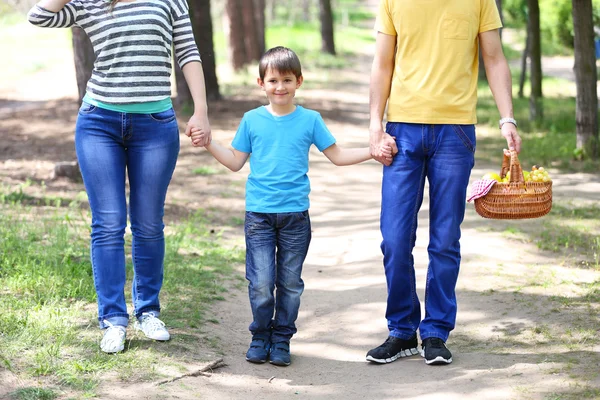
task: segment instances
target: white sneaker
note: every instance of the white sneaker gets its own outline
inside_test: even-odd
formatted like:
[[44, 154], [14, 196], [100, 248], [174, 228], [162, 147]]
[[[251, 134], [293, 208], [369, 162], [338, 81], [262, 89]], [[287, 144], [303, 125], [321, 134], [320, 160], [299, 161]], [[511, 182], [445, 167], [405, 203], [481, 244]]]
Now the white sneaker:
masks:
[[143, 313], [139, 321], [135, 321], [135, 329], [143, 332], [145, 336], [151, 339], [159, 341], [167, 341], [170, 339], [170, 335], [166, 328], [165, 329], [165, 324], [152, 313]]
[[118, 326], [111, 324], [109, 321], [105, 320], [103, 321], [108, 327], [104, 333], [100, 346], [101, 350], [106, 353], [117, 353], [123, 351], [125, 342], [126, 334], [126, 328], [122, 326]]

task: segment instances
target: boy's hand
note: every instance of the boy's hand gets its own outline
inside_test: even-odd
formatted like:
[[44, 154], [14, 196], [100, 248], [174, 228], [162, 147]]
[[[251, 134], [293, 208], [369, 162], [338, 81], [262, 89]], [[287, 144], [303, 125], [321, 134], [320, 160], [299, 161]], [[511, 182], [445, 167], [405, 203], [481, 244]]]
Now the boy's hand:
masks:
[[381, 147], [381, 151], [384, 158], [391, 161], [396, 153], [397, 153], [397, 149], [393, 149], [391, 144], [390, 143], [386, 143]]
[[190, 131], [190, 135], [189, 135], [192, 142], [192, 145], [196, 147], [204, 147], [209, 145], [211, 141], [210, 133], [208, 136], [209, 136], [207, 141], [207, 134], [199, 128], [193, 127]]
[[[186, 127], [185, 134], [192, 139], [193, 146], [197, 147], [201, 147], [210, 144], [211, 140], [211, 129], [210, 124], [206, 115], [200, 115], [194, 114], [190, 119]], [[195, 136], [193, 136], [192, 131], [195, 131]]]
[[[397, 146], [395, 142], [395, 138], [383, 131], [382, 127], [380, 126], [370, 130], [370, 149], [372, 158], [386, 166], [391, 165], [393, 158], [398, 151]], [[387, 147], [389, 150], [385, 151], [383, 150]]]

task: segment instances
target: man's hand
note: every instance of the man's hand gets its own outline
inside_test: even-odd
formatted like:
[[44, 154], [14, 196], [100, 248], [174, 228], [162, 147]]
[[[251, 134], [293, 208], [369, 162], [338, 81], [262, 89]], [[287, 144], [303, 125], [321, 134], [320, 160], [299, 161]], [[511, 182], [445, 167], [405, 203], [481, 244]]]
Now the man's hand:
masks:
[[374, 129], [370, 129], [370, 151], [373, 158], [384, 165], [387, 166], [391, 165], [393, 158], [397, 153], [398, 151], [396, 143], [393, 137], [382, 130], [381, 126]]
[[190, 119], [187, 124], [185, 132], [186, 135], [191, 138], [193, 146], [198, 147], [202, 147], [208, 145], [212, 141], [211, 133], [211, 129], [209, 121], [207, 115], [200, 116], [194, 113]]
[[[503, 137], [507, 140], [508, 150], [513, 150], [520, 154], [521, 148], [521, 143], [522, 141], [518, 133], [515, 125], [511, 123], [503, 123], [501, 130]], [[511, 153], [508, 151], [508, 155]]]

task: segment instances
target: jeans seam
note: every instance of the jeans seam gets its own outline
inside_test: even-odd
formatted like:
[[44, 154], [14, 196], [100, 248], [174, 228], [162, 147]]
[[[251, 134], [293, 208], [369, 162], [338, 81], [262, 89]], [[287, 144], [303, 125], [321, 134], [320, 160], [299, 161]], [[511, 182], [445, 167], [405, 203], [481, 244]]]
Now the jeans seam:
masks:
[[[413, 211], [413, 216], [411, 230], [411, 248], [414, 248], [416, 241], [416, 226], [418, 219], [419, 205], [423, 196], [424, 185], [419, 185], [419, 191]], [[415, 311], [415, 303], [418, 303], [416, 293], [414, 289], [416, 285], [416, 277], [414, 273], [410, 274], [409, 272], [409, 278], [411, 281], [411, 315], [413, 315]], [[424, 180], [425, 163], [423, 165], [420, 178], [421, 182]], [[417, 328], [412, 322], [411, 318], [409, 318], [409, 323], [413, 331], [417, 331]], [[414, 270], [414, 257], [412, 262], [413, 272]]]

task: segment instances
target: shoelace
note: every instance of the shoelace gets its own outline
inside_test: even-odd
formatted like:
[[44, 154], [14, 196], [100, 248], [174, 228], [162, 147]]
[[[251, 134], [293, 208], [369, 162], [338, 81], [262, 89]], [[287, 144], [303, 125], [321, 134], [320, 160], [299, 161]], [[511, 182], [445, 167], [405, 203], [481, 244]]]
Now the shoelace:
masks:
[[123, 328], [119, 326], [114, 325], [107, 320], [102, 320], [108, 327], [104, 337], [107, 343], [112, 345], [113, 342], [118, 342], [122, 341], [124, 336], [125, 336], [125, 332]]
[[149, 313], [143, 313], [141, 323], [143, 325], [144, 329], [148, 331], [148, 333], [152, 333], [158, 330], [163, 330], [165, 325], [166, 324], [159, 319], [153, 314]]

